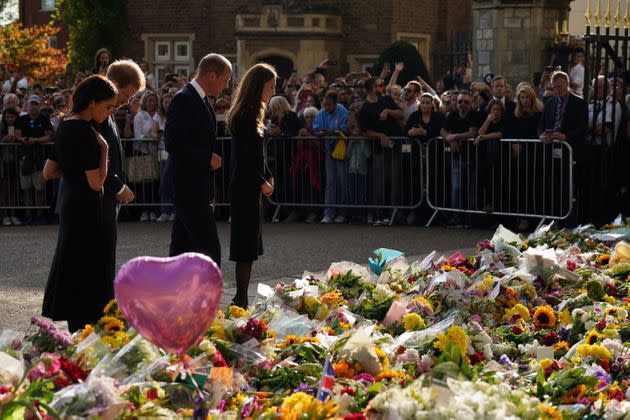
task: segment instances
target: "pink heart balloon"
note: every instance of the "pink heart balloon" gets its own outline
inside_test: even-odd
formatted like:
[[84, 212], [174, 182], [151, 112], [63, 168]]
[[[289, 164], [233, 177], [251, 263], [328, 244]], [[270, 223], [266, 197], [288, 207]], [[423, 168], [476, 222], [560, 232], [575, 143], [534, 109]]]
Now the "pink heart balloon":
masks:
[[223, 292], [223, 281], [222, 272], [212, 259], [199, 253], [185, 253], [175, 257], [161, 258], [144, 256], [132, 259], [121, 267], [115, 279], [115, 296], [121, 311], [128, 321], [141, 335], [154, 344], [171, 353], [182, 355], [205, 333], [215, 317]]

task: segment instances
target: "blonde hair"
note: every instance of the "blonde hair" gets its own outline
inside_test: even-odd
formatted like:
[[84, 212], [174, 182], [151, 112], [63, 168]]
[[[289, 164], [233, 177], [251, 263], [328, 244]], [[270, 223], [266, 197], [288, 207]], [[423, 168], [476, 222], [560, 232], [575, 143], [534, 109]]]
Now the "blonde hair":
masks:
[[[541, 112], [543, 108], [543, 104], [537, 96], [535, 90], [529, 85], [524, 85], [519, 88], [516, 93], [516, 108], [514, 114], [516, 118], [521, 118], [527, 114], [531, 114]], [[519, 97], [521, 93], [526, 94], [530, 99], [531, 104], [529, 108], [525, 109], [521, 104]]]
[[245, 74], [237, 89], [234, 101], [228, 115], [228, 128], [231, 133], [236, 133], [239, 129], [239, 125], [244, 122], [243, 118], [253, 117], [258, 134], [263, 136], [265, 127], [264, 121], [265, 111], [265, 105], [262, 101], [263, 90], [266, 83], [278, 77], [273, 67], [265, 63], [258, 63], [249, 69]]
[[293, 111], [289, 103], [285, 97], [281, 96], [276, 96], [271, 98], [269, 102], [269, 108], [271, 112], [277, 115], [281, 116], [285, 116], [288, 112]]
[[146, 90], [142, 95], [140, 102], [140, 109], [145, 110], [146, 110], [146, 104], [150, 96], [155, 96], [156, 98], [156, 111], [158, 111], [161, 105], [161, 100], [159, 95], [154, 91], [150, 90]]

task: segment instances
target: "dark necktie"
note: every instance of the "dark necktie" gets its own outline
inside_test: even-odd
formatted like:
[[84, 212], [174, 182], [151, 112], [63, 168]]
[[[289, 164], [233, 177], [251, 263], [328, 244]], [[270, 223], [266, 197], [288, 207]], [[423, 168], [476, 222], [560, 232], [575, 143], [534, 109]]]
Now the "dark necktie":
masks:
[[558, 99], [554, 123], [554, 131], [555, 131], [559, 130], [562, 124], [565, 109], [568, 98], [568, 96], [563, 96], [565, 97], [558, 97]]

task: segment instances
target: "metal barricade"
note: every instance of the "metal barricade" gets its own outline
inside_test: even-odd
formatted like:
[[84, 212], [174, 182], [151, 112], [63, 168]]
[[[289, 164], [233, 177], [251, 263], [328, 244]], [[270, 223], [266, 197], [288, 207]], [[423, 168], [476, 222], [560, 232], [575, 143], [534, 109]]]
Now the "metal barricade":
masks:
[[30, 145], [19, 143], [0, 143], [0, 209], [6, 213], [11, 210], [24, 209], [28, 210], [26, 216], [30, 217], [30, 210], [37, 210], [38, 213], [42, 213], [42, 209], [48, 209], [56, 191], [57, 181], [44, 181], [42, 174], [45, 161], [52, 151], [55, 143], [37, 143]]
[[574, 196], [573, 179], [573, 149], [566, 141], [546, 144], [534, 139], [502, 139], [498, 141], [489, 140], [476, 145], [472, 139], [462, 141], [457, 152], [442, 138], [433, 138], [427, 144], [426, 164], [427, 176], [427, 204], [435, 211], [425, 226], [430, 226], [439, 211], [454, 212], [455, 223], [462, 222], [463, 214], [486, 214], [541, 218], [541, 224], [547, 219], [561, 220], [568, 218], [573, 209]]
[[[136, 196], [134, 202], [125, 205], [128, 206], [155, 207], [172, 205], [173, 196], [172, 175], [168, 173], [166, 164], [168, 155], [164, 150], [163, 144], [158, 140], [143, 138], [138, 139], [123, 139], [122, 141], [125, 158], [126, 183]], [[222, 167], [215, 172], [215, 206], [229, 206], [230, 200], [229, 192], [230, 158], [231, 137], [217, 137], [216, 152], [222, 159]]]
[[[422, 203], [424, 195], [422, 146], [418, 139], [392, 137], [390, 147], [382, 147], [378, 138], [350, 137], [346, 139], [345, 159], [338, 160], [330, 156], [340, 140], [340, 137], [269, 137], [265, 143], [267, 162], [276, 179], [275, 191], [268, 201], [277, 208], [272, 219], [276, 222], [281, 208], [302, 209], [328, 208], [327, 212], [348, 217], [364, 218], [367, 211], [373, 211], [375, 216], [393, 223], [398, 211], [415, 209]], [[382, 213], [389, 210], [391, 214], [386, 216]]]

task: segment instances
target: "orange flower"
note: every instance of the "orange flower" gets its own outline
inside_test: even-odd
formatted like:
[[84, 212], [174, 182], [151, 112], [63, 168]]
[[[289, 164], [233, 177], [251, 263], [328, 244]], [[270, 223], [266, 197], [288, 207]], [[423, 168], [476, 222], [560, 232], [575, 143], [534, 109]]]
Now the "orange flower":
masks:
[[344, 359], [341, 359], [333, 364], [333, 369], [336, 377], [341, 378], [351, 378], [355, 376], [355, 371], [351, 367]]

